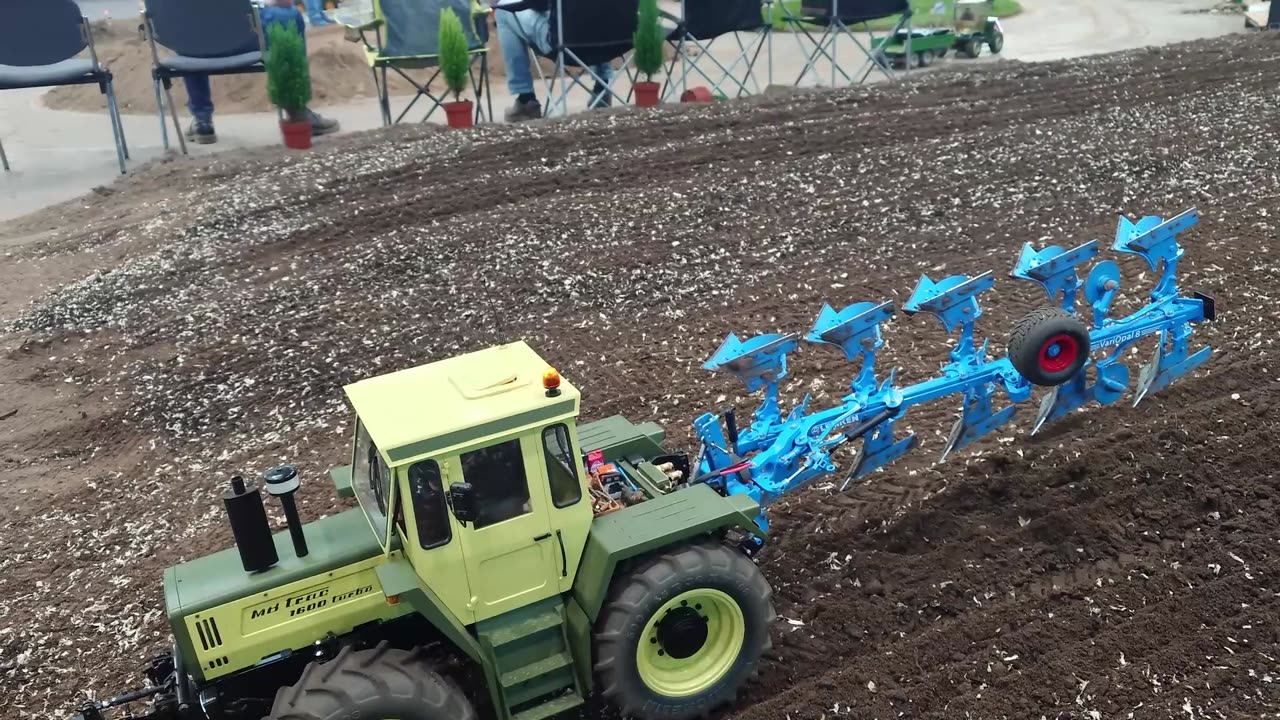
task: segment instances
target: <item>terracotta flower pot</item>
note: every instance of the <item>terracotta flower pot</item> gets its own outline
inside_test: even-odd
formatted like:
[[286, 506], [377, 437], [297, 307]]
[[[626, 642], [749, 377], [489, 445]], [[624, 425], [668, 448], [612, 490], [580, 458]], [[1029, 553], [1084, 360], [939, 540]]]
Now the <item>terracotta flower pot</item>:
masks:
[[653, 82], [639, 82], [634, 85], [635, 97], [635, 104], [639, 107], [656, 107], [658, 104], [660, 89], [660, 84]]
[[299, 122], [281, 121], [280, 125], [286, 147], [299, 150], [304, 150], [312, 148], [312, 124], [308, 120]]
[[686, 103], [708, 103], [712, 102], [714, 98], [710, 89], [704, 86], [698, 86], [686, 90], [681, 96], [681, 102]]
[[473, 102], [468, 100], [443, 103], [446, 112], [448, 127], [456, 129], [463, 129], [473, 127]]

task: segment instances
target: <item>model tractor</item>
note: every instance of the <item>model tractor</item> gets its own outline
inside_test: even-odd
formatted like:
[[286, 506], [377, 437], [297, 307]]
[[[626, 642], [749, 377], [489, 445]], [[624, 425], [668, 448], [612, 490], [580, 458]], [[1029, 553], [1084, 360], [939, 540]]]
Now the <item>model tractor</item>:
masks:
[[944, 58], [953, 48], [959, 56], [975, 59], [979, 57], [985, 45], [993, 55], [1001, 53], [1004, 43], [1004, 32], [999, 20], [992, 13], [992, 0], [953, 0], [950, 27], [904, 28], [877, 42], [875, 46], [884, 62], [899, 68], [913, 68], [931, 66], [935, 60]]
[[[1083, 278], [1076, 270], [1100, 254], [1096, 240], [1072, 249], [1024, 247], [1011, 275], [1042, 285], [1051, 302], [1016, 324], [1005, 356], [993, 357], [973, 338], [980, 294], [993, 285], [992, 274], [921, 279], [901, 310], [934, 315], [958, 337], [942, 374], [905, 387], [875, 371], [881, 324], [896, 312], [889, 301], [822, 309], [806, 340], [836, 347], [859, 366], [848, 394], [833, 406], [815, 410], [806, 396], [783, 414], [778, 391], [799, 334], [728, 337], [705, 367], [734, 375], [764, 396], [748, 427], [739, 428], [734, 410], [704, 414], [693, 423], [702, 446], [692, 454], [668, 451], [660, 427], [615, 417], [579, 425], [580, 394], [524, 342], [504, 345], [357, 382], [344, 388], [355, 417], [350, 463], [329, 472], [338, 495], [356, 498], [357, 507], [302, 525], [293, 499], [301, 480], [292, 466], [273, 467], [256, 482], [233, 477], [223, 496], [236, 547], [169, 568], [162, 582], [173, 645], [146, 665], [147, 688], [83, 705], [80, 720], [116, 715], [153, 720], [398, 718], [402, 720], [542, 720], [577, 707], [593, 690], [634, 719], [689, 720], [732, 701], [769, 647], [774, 616], [769, 585], [754, 561], [766, 538], [768, 504], [836, 471], [836, 456], [854, 447], [843, 488], [915, 448], [914, 436], [897, 437], [895, 427], [911, 406], [951, 395], [963, 395], [963, 410], [943, 452], [947, 454], [1008, 423], [1017, 405], [995, 408], [997, 390], [1016, 403], [1047, 387], [1036, 426], [1092, 402], [1115, 403], [1131, 383], [1121, 354], [1142, 338], [1159, 336], [1155, 354], [1137, 378], [1137, 400], [1206, 362], [1210, 349], [1188, 350], [1193, 324], [1214, 318], [1211, 298], [1179, 295], [1174, 274], [1182, 252], [1175, 237], [1197, 220], [1190, 211], [1175, 218], [1120, 222], [1114, 249], [1142, 256], [1160, 276], [1147, 304], [1126, 317], [1109, 316], [1121, 280], [1115, 262], [1098, 261]], [[273, 535], [264, 507], [280, 502], [288, 528]], [[1091, 308], [1089, 326], [1075, 310], [1080, 295]]]

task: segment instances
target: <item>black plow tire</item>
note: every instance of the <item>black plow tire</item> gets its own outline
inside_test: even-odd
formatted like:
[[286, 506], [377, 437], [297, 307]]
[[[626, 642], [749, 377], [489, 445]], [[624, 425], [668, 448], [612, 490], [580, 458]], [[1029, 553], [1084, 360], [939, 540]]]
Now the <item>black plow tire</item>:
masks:
[[642, 720], [691, 720], [734, 702], [742, 685], [755, 676], [760, 658], [772, 648], [770, 632], [776, 618], [771, 588], [754, 562], [738, 550], [714, 541], [669, 548], [621, 573], [612, 580], [609, 597], [597, 622], [595, 671], [602, 694], [627, 717]]
[[268, 720], [476, 720], [475, 710], [460, 689], [434, 671], [423, 650], [404, 651], [390, 648], [385, 642], [372, 649], [355, 651], [345, 647], [331, 662], [308, 664], [297, 684], [278, 690]]
[[1009, 357], [1014, 369], [1035, 386], [1052, 387], [1063, 384], [1080, 372], [1089, 359], [1090, 340], [1087, 328], [1076, 316], [1059, 308], [1045, 307], [1032, 312], [1019, 321], [1014, 327], [1009, 340]]

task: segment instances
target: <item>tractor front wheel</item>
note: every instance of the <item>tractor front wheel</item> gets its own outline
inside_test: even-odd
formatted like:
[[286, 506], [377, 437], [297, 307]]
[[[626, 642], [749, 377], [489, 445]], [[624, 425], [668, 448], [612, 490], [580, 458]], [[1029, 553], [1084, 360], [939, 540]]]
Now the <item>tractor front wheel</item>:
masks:
[[754, 674], [761, 655], [771, 647], [770, 630], [776, 616], [771, 602], [772, 590], [755, 564], [739, 551], [716, 542], [669, 549], [645, 561], [613, 580], [610, 597], [597, 625], [595, 670], [604, 695], [629, 716], [647, 720], [690, 720], [734, 701], [741, 685]]
[[334, 718], [396, 718], [400, 720], [475, 720], [476, 714], [471, 704], [458, 688], [434, 671], [421, 648], [410, 651], [392, 649], [384, 642], [372, 649], [355, 651], [345, 647], [331, 662], [308, 664], [297, 684], [279, 689], [267, 720], [328, 720]]
[[994, 27], [990, 32], [988, 38], [988, 46], [992, 55], [998, 55], [1002, 51], [1004, 43], [1004, 32], [998, 27]]
[[1079, 373], [1089, 359], [1090, 343], [1088, 330], [1076, 316], [1058, 308], [1049, 307], [1037, 310], [1027, 315], [1014, 326], [1009, 343], [1009, 357], [1014, 369], [1034, 385], [1050, 387], [1063, 384]]

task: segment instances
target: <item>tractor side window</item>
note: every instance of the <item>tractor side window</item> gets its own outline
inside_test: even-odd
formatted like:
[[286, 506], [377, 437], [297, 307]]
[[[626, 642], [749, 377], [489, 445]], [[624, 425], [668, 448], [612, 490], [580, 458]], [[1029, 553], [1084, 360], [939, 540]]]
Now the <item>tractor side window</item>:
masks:
[[447, 544], [451, 538], [451, 532], [439, 465], [435, 460], [426, 460], [413, 464], [409, 470], [409, 482], [419, 542], [423, 549], [430, 549]]
[[555, 508], [564, 508], [575, 504], [581, 499], [582, 489], [577, 475], [575, 462], [567, 428], [563, 423], [544, 428], [543, 437], [544, 454], [552, 500]]
[[388, 520], [387, 516], [391, 483], [391, 474], [363, 423], [358, 423], [353, 460], [353, 485], [361, 506], [381, 541], [386, 535]]
[[464, 480], [472, 485], [475, 494], [478, 516], [474, 528], [479, 529], [514, 518], [532, 511], [523, 455], [519, 438], [460, 455]]

